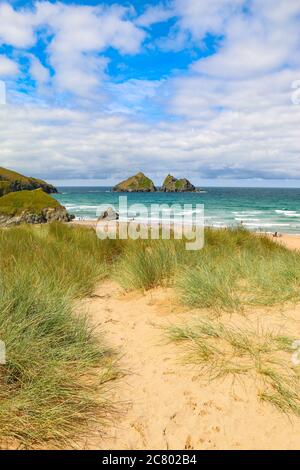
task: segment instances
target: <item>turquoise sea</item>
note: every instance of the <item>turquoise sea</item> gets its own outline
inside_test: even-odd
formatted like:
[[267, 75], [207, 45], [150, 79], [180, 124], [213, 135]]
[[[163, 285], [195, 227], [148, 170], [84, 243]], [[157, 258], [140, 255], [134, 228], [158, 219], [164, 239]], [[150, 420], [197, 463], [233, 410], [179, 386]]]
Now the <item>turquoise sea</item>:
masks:
[[[192, 204], [195, 209], [197, 204], [204, 204], [205, 214], [205, 224], [214, 227], [234, 226], [242, 224], [250, 230], [270, 232], [293, 233], [300, 234], [300, 189], [250, 188], [222, 188], [211, 187], [204, 189], [204, 193], [133, 193], [125, 194], [128, 198], [128, 206], [137, 203], [142, 203], [148, 207], [152, 204]], [[109, 187], [61, 187], [55, 197], [72, 213], [79, 219], [97, 219], [97, 207], [103, 204], [114, 205], [117, 210], [120, 193], [113, 193]]]

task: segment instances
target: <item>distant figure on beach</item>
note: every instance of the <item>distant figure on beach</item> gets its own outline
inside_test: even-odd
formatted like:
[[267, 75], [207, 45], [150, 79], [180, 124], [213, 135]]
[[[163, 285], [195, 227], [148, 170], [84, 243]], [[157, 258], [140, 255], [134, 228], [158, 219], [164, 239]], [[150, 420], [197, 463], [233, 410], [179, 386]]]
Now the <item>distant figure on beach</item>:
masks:
[[278, 232], [276, 231], [273, 235], [274, 238], [278, 238]]

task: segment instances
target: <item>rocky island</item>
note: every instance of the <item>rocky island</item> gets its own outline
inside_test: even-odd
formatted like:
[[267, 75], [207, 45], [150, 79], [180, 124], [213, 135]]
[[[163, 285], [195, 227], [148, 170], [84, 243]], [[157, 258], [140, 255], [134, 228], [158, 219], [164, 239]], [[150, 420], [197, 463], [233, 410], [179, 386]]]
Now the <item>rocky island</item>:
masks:
[[[117, 192], [156, 192], [157, 190], [152, 180], [143, 173], [140, 172], [135, 175], [121, 182], [113, 187], [112, 191]], [[169, 174], [165, 179], [161, 188], [160, 189], [161, 192], [200, 192], [187, 178], [178, 179], [173, 176]]]
[[65, 207], [63, 206], [56, 200], [47, 194], [40, 188], [36, 190], [27, 190], [10, 193], [0, 197], [0, 226], [9, 227], [7, 226], [18, 225], [24, 223], [35, 224], [39, 224], [56, 221], [68, 222], [74, 218], [74, 216], [69, 215]]
[[57, 193], [57, 189], [52, 185], [42, 180], [30, 177], [27, 177], [14, 171], [1, 167], [0, 168], [0, 196], [13, 192], [27, 190], [31, 190], [42, 189], [46, 193], [50, 194], [53, 193]]
[[173, 176], [169, 174], [165, 179], [161, 188], [162, 193], [163, 192], [196, 192], [197, 190], [194, 185], [192, 185], [190, 181], [185, 178], [181, 179], [178, 179]]
[[143, 173], [140, 172], [135, 175], [121, 182], [112, 188], [114, 192], [153, 192], [157, 191], [157, 190], [152, 180]]

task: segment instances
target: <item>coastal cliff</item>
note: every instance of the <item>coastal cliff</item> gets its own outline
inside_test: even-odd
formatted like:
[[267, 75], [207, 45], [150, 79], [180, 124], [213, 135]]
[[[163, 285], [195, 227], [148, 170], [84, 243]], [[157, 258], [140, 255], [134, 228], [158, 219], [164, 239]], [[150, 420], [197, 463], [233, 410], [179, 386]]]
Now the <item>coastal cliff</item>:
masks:
[[52, 185], [42, 180], [30, 177], [27, 177], [21, 174], [11, 170], [1, 167], [0, 168], [0, 197], [12, 192], [27, 190], [31, 190], [42, 189], [46, 193], [50, 194], [53, 193], [57, 193], [57, 189]]

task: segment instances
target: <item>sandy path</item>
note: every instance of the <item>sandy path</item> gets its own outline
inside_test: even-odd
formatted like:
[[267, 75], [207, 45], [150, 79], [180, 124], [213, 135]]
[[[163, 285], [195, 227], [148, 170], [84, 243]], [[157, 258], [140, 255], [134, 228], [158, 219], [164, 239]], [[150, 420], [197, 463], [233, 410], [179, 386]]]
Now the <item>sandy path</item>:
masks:
[[[170, 296], [170, 291], [159, 289], [145, 295], [137, 294], [123, 294], [117, 285], [108, 281], [98, 287], [97, 296], [85, 302], [91, 319], [101, 330], [105, 331], [107, 340], [121, 355], [120, 366], [128, 372], [113, 391], [113, 400], [118, 402], [121, 413], [109, 430], [106, 438], [100, 437], [100, 431], [87, 439], [86, 447], [98, 449], [253, 449], [300, 448], [300, 419], [290, 420], [277, 412], [272, 406], [259, 403], [257, 397], [257, 391], [252, 380], [233, 383], [231, 378], [225, 381], [208, 384], [201, 381], [196, 369], [178, 362], [181, 356], [177, 346], [167, 343], [162, 328], [169, 324], [182, 322], [190, 318], [191, 312], [182, 313], [175, 305]], [[284, 323], [286, 316], [278, 318]]]

